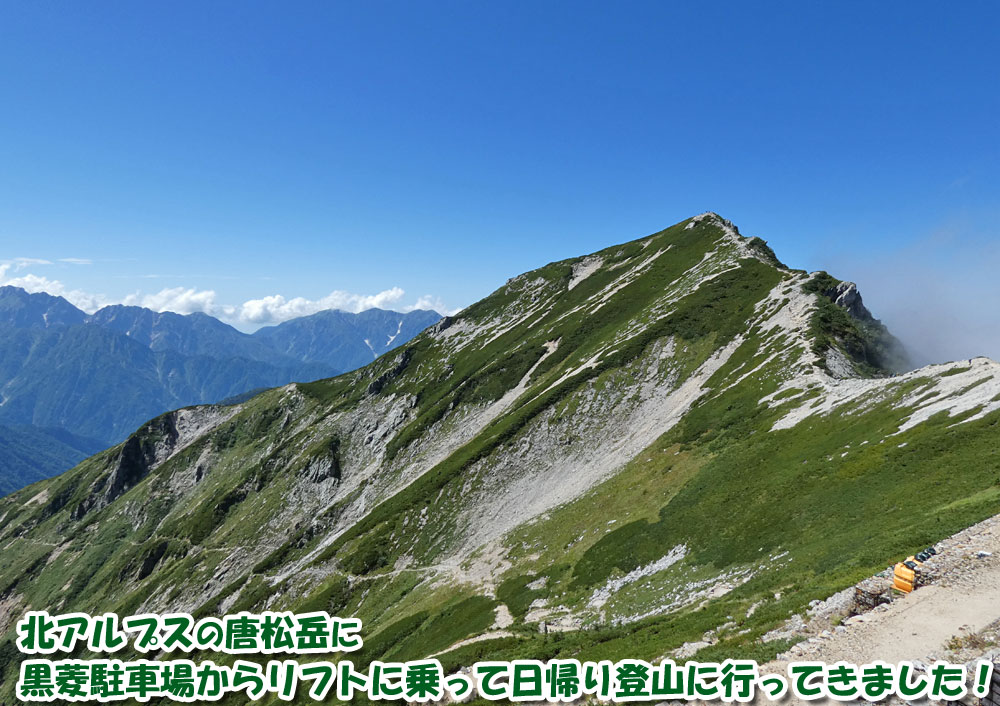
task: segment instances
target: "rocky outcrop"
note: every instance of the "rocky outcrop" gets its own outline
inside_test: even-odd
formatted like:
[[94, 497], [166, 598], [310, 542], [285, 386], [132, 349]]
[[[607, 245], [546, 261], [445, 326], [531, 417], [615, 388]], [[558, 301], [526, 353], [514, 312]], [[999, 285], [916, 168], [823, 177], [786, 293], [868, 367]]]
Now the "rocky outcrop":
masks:
[[866, 307], [855, 283], [836, 279], [825, 272], [817, 272], [812, 274], [802, 289], [821, 297], [821, 304], [813, 318], [811, 335], [814, 339], [814, 351], [825, 359], [829, 350], [836, 347], [855, 364], [856, 372], [838, 371], [831, 367], [826, 369], [837, 378], [857, 374], [876, 376], [896, 374], [913, 368], [902, 344]]
[[851, 282], [840, 282], [834, 289], [825, 294], [839, 306], [847, 310], [850, 315], [859, 320], [867, 322], [874, 321], [874, 318], [870, 312], [865, 306], [861, 295], [855, 283]]
[[169, 457], [177, 444], [178, 434], [176, 423], [176, 413], [168, 413], [151, 421], [122, 444], [115, 458], [110, 472], [99, 481], [87, 496], [74, 508], [72, 516], [78, 520], [91, 511], [106, 506], [143, 479], [157, 462]]
[[452, 316], [445, 316], [428, 329], [431, 335], [438, 334], [451, 327], [454, 320]]
[[[115, 450], [109, 470], [95, 481], [83, 499], [71, 509], [71, 518], [78, 520], [90, 512], [105, 507], [143, 480], [152, 471], [195, 440], [238, 412], [239, 406], [224, 407], [204, 407], [179, 410], [162, 415], [148, 422]], [[203, 470], [200, 466], [196, 471], [198, 481]], [[61, 502], [69, 502], [68, 497]]]
[[118, 458], [117, 464], [108, 478], [107, 488], [103, 498], [106, 505], [112, 501], [143, 478], [157, 461], [169, 456], [176, 445], [178, 437], [175, 414], [169, 413], [154, 420], [145, 427], [144, 434], [133, 435], [124, 444]]
[[398, 377], [406, 368], [412, 358], [413, 352], [411, 348], [406, 348], [393, 362], [392, 367], [387, 371], [378, 376], [367, 388], [367, 394], [370, 396], [377, 395], [389, 382]]

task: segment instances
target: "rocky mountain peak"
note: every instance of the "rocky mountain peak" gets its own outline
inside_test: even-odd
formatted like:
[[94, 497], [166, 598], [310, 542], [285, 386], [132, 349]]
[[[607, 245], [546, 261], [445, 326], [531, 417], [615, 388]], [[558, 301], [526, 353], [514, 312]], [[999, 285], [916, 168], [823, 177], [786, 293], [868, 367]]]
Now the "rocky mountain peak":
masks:
[[850, 315], [859, 320], [869, 322], [875, 319], [863, 303], [862, 296], [854, 282], [843, 281], [824, 291], [823, 295], [831, 299], [834, 303], [847, 311]]
[[0, 289], [0, 322], [19, 328], [45, 328], [76, 325], [84, 322], [86, 314], [62, 298], [42, 292], [30, 293], [19, 287], [3, 286]]

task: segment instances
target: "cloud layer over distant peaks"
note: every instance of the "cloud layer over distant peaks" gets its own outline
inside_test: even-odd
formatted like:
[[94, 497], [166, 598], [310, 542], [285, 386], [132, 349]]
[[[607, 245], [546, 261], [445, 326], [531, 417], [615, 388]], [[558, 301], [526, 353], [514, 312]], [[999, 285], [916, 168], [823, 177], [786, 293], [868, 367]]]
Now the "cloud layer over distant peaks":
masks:
[[[101, 294], [70, 288], [59, 280], [21, 271], [28, 267], [52, 265], [52, 261], [35, 258], [18, 258], [0, 261], [0, 286], [16, 286], [32, 293], [43, 292], [64, 298], [85, 312], [92, 313], [102, 307], [115, 304], [144, 307], [159, 312], [168, 311], [183, 314], [202, 312], [230, 322], [254, 327], [272, 324], [330, 309], [336, 309], [356, 313], [373, 308], [382, 308], [405, 312], [421, 309], [433, 309], [443, 314], [456, 312], [437, 297], [425, 295], [408, 304], [404, 304], [405, 291], [398, 286], [373, 294], [360, 294], [337, 290], [323, 297], [313, 300], [302, 297], [287, 298], [279, 293], [245, 301], [237, 305], [218, 303], [215, 290], [180, 287], [168, 287], [154, 293], [136, 292], [118, 299]], [[61, 258], [58, 262], [71, 265], [89, 265], [92, 261], [81, 258]]]
[[[17, 274], [26, 266], [33, 264], [51, 264], [46, 261], [25, 264], [28, 258], [20, 258], [13, 261], [0, 261], [0, 286], [10, 286], [19, 287], [31, 293], [43, 292], [56, 296], [63, 297], [75, 306], [89, 313], [93, 312], [102, 307], [119, 302], [100, 294], [93, 294], [77, 289], [70, 289], [60, 281], [51, 279], [31, 273]], [[7, 276], [10, 271], [18, 275], [11, 278]]]
[[392, 308], [398, 304], [405, 294], [404, 290], [397, 286], [373, 295], [362, 295], [341, 291], [335, 291], [318, 300], [311, 300], [301, 297], [287, 299], [281, 295], [274, 295], [246, 301], [240, 306], [238, 314], [241, 320], [256, 324], [268, 324], [308, 315], [327, 309], [337, 309], [354, 312], [375, 308]]

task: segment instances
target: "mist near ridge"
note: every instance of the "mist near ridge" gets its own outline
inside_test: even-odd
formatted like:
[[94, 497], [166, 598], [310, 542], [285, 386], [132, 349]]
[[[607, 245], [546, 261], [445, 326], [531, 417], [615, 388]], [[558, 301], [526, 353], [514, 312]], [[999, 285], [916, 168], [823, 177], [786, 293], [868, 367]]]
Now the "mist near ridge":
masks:
[[821, 259], [830, 265], [826, 269], [835, 276], [856, 282], [867, 307], [905, 346], [909, 357], [915, 367], [981, 356], [1000, 360], [1000, 243], [997, 238], [968, 234], [965, 227], [940, 230], [905, 247], [859, 259], [841, 252], [825, 253]]

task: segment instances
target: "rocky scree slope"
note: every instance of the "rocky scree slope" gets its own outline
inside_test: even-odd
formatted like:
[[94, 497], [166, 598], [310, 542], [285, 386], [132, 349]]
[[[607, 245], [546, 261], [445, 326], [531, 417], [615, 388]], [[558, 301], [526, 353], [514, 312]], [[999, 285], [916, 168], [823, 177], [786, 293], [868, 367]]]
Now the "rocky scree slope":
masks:
[[867, 312], [851, 284], [784, 267], [761, 239], [742, 237], [731, 223], [709, 212], [647, 237], [519, 275], [486, 298], [362, 369], [333, 379], [275, 389], [234, 406], [185, 408], [150, 421], [124, 443], [0, 502], [0, 668], [8, 685], [19, 661], [10, 641], [15, 617], [29, 609], [135, 612], [185, 610], [201, 615], [248, 609], [322, 609], [363, 618], [368, 641], [356, 661], [438, 655], [447, 667], [489, 657], [657, 658], [691, 643], [705, 642], [697, 657], [773, 657], [790, 645], [767, 634], [809, 605], [883, 568], [889, 562], [998, 512], [1000, 491], [996, 428], [1000, 406], [1000, 366], [983, 358], [897, 374], [901, 359], [892, 337]]

